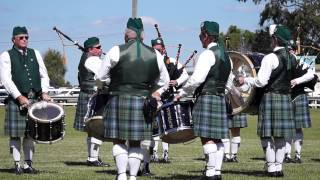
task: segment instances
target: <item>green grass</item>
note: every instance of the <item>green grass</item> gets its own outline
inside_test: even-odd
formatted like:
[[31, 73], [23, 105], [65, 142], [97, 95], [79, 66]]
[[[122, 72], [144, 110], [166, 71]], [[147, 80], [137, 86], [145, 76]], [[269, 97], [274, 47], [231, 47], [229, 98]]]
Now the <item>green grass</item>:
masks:
[[[92, 180], [97, 179], [115, 179], [116, 169], [113, 160], [111, 149], [111, 143], [104, 143], [102, 147], [101, 154], [103, 160], [112, 164], [112, 167], [105, 168], [99, 167], [87, 167], [85, 163], [87, 155], [86, 148], [86, 134], [76, 131], [72, 128], [75, 109], [74, 107], [65, 108], [67, 126], [65, 139], [52, 145], [37, 144], [34, 159], [34, 167], [41, 171], [36, 175], [25, 175], [18, 176], [12, 173], [13, 164], [11, 155], [9, 154], [8, 137], [3, 136], [3, 128], [4, 110], [2, 106], [0, 109], [0, 161], [0, 179], [19, 179], [23, 180], [30, 179], [88, 179]], [[170, 152], [171, 164], [151, 164], [151, 169], [155, 176], [137, 178], [142, 180], [155, 179], [161, 180], [170, 179], [175, 179], [179, 180], [188, 179], [199, 179], [202, 170], [204, 166], [202, 146], [198, 138], [195, 141], [185, 144], [170, 145]], [[256, 135], [256, 117], [250, 115], [249, 122], [249, 127], [242, 130], [241, 133], [242, 140], [239, 155], [239, 163], [223, 163], [223, 179], [243, 179], [247, 180], [260, 179], [270, 179], [267, 177], [263, 176], [263, 169], [264, 161], [259, 139]], [[303, 164], [284, 164], [285, 179], [303, 179], [307, 180], [312, 179], [320, 179], [320, 120], [320, 110], [312, 110], [313, 128], [303, 130], [305, 139], [302, 151]]]

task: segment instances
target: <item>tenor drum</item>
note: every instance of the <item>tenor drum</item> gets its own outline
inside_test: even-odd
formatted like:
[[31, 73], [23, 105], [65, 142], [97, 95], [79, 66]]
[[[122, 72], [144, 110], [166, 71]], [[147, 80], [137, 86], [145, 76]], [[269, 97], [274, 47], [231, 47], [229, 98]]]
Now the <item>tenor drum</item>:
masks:
[[34, 139], [36, 143], [50, 144], [54, 143], [64, 138], [65, 132], [65, 123], [64, 118], [65, 116], [63, 108], [57, 104], [52, 102], [40, 101], [32, 104], [28, 111], [28, 115], [27, 132], [30, 137]]
[[85, 129], [88, 134], [89, 137], [94, 137], [103, 141], [108, 141], [111, 139], [104, 138], [104, 129], [105, 131], [103, 120], [103, 115], [104, 109], [107, 103], [108, 98], [108, 94], [102, 94], [96, 93], [92, 95], [92, 96], [89, 100], [88, 105], [88, 109], [86, 114], [84, 120]]
[[195, 138], [193, 131], [193, 128], [192, 115], [191, 115], [193, 103], [193, 102], [189, 100], [187, 101], [170, 102], [163, 105], [160, 112], [161, 113], [161, 117], [159, 123], [159, 125], [163, 131], [161, 139], [165, 142], [172, 144], [181, 143], [186, 142]]
[[[261, 101], [263, 89], [261, 88], [254, 88], [249, 86], [245, 84], [240, 87], [234, 79], [231, 89], [226, 96], [227, 102], [232, 110], [230, 110], [231, 114], [234, 115], [240, 113], [240, 112], [252, 114], [257, 114], [260, 101]], [[233, 66], [232, 72], [235, 77], [239, 76], [250, 77], [257, 77], [257, 74], [260, 68], [261, 62], [264, 54], [259, 53], [243, 54], [233, 51], [228, 52], [229, 56], [232, 60]]]

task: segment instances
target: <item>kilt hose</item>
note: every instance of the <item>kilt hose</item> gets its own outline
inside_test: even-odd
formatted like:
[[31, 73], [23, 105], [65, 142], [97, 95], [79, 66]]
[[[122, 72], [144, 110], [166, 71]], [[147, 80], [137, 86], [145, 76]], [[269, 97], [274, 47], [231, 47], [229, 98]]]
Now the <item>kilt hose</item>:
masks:
[[198, 97], [198, 98], [193, 108], [193, 114], [194, 132], [195, 136], [214, 139], [221, 139], [228, 138], [229, 134], [227, 116], [226, 108], [225, 97], [218, 96], [214, 95], [202, 95]]
[[76, 111], [73, 127], [75, 127], [73, 128], [79, 131], [85, 131], [84, 128], [84, 116], [86, 115], [88, 107], [88, 103], [90, 98], [94, 93], [94, 91], [91, 92], [93, 93], [89, 93], [82, 91], [81, 90], [78, 99]]
[[110, 96], [103, 115], [104, 119], [105, 133], [104, 132], [105, 138], [137, 141], [146, 140], [150, 140], [152, 136], [152, 123], [147, 124], [144, 117], [143, 112], [143, 106], [145, 98], [144, 97], [127, 95], [118, 95], [116, 96]]
[[[26, 130], [28, 119], [28, 112], [26, 108], [22, 110], [19, 109], [20, 106], [16, 100], [9, 96], [5, 107], [6, 115], [5, 113], [4, 131], [6, 136], [15, 137], [25, 137], [27, 134]], [[37, 101], [34, 99], [28, 99], [31, 104]]]
[[292, 101], [293, 103], [293, 110], [294, 114], [295, 126], [296, 129], [303, 128], [310, 128], [311, 126], [311, 122], [309, 106], [308, 101], [307, 94], [300, 94]]
[[293, 109], [291, 100], [290, 95], [273, 93], [269, 92], [264, 94], [261, 101], [259, 108], [258, 120], [257, 129], [257, 133], [259, 137], [280, 137], [291, 138], [295, 136], [295, 125], [293, 117]]
[[230, 117], [232, 118], [228, 118], [228, 127], [231, 128], [242, 128], [247, 127], [247, 115], [243, 113], [239, 113], [241, 114], [237, 114]]

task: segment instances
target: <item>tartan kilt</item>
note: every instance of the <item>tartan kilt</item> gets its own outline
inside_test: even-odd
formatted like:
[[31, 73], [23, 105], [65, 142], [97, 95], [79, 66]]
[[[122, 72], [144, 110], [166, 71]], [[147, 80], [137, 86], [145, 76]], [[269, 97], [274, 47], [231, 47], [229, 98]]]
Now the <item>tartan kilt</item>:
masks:
[[293, 102], [293, 108], [295, 124], [295, 128], [299, 129], [300, 128], [310, 128], [311, 126], [311, 121], [309, 108], [307, 95], [305, 94], [300, 94], [302, 95], [298, 95], [292, 102]]
[[146, 122], [143, 113], [143, 106], [145, 98], [143, 97], [127, 95], [120, 95], [118, 96], [111, 96], [105, 108], [104, 114], [105, 138], [140, 141], [143, 140], [150, 140], [152, 136], [152, 123], [148, 124]]
[[260, 104], [259, 111], [257, 128], [257, 132], [258, 136], [263, 137], [280, 137], [291, 138], [295, 136], [295, 125], [293, 117], [293, 109], [291, 100], [290, 95], [272, 93], [268, 93], [264, 94]]
[[94, 93], [95, 92], [89, 93], [82, 91], [80, 91], [78, 99], [77, 104], [76, 112], [73, 126], [74, 128], [75, 129], [79, 131], [85, 131], [84, 128], [84, 116], [86, 115], [88, 107], [88, 103], [90, 98]]
[[[5, 107], [6, 113], [5, 115], [4, 130], [6, 136], [15, 137], [25, 137], [26, 135], [26, 130], [28, 119], [28, 113], [27, 109], [22, 110], [20, 111], [18, 102], [11, 97], [9, 97], [7, 103]], [[29, 99], [30, 104], [31, 103], [36, 102], [35, 100], [31, 99]]]
[[193, 108], [193, 114], [194, 132], [195, 136], [204, 137], [204, 138], [221, 139], [228, 138], [229, 134], [227, 116], [226, 108], [225, 97], [218, 96], [214, 95], [201, 95], [197, 100]]
[[248, 126], [247, 123], [247, 115], [243, 113], [241, 113], [239, 114], [234, 115], [230, 118], [228, 118], [228, 127], [231, 128], [243, 128]]

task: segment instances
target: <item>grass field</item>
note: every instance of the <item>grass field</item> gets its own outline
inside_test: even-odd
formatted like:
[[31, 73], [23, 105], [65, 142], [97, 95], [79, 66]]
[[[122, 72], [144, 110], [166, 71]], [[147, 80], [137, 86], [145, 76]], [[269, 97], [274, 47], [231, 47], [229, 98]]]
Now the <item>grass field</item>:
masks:
[[[99, 167], [87, 167], [85, 163], [87, 155], [86, 148], [86, 134], [76, 131], [72, 128], [75, 109], [74, 107], [65, 108], [67, 126], [65, 139], [52, 145], [48, 145], [40, 144], [36, 146], [36, 152], [34, 158], [34, 167], [38, 169], [41, 173], [34, 175], [25, 175], [18, 176], [12, 173], [13, 164], [11, 156], [9, 153], [8, 137], [3, 136], [3, 128], [4, 110], [2, 106], [0, 109], [0, 173], [0, 179], [19, 179], [23, 180], [30, 179], [78, 179], [88, 179], [92, 180], [99, 179], [115, 179], [116, 171], [111, 151], [112, 143], [103, 143], [101, 154], [103, 160], [112, 164], [112, 167], [105, 168]], [[153, 179], [160, 180], [175, 179], [179, 180], [188, 179], [199, 179], [204, 165], [203, 149], [198, 138], [195, 141], [185, 144], [170, 145], [170, 154], [171, 164], [151, 164], [151, 171], [157, 175], [154, 176], [137, 178], [142, 180]], [[223, 163], [222, 175], [223, 179], [239, 179], [248, 180], [259, 179], [257, 180], [270, 179], [263, 174], [263, 164], [264, 166], [263, 156], [259, 140], [256, 134], [256, 116], [249, 116], [249, 127], [242, 130], [241, 135], [242, 139], [240, 151], [238, 156], [240, 163]], [[303, 130], [305, 139], [302, 151], [303, 164], [285, 164], [284, 169], [285, 177], [281, 179], [294, 179], [301, 180], [320, 179], [320, 110], [312, 110], [313, 128]]]

